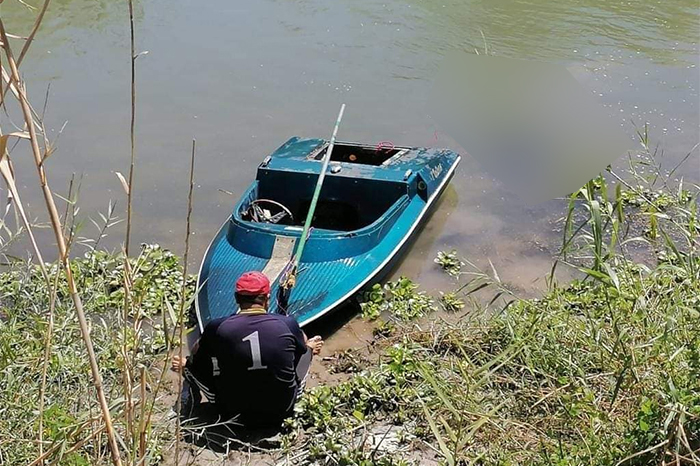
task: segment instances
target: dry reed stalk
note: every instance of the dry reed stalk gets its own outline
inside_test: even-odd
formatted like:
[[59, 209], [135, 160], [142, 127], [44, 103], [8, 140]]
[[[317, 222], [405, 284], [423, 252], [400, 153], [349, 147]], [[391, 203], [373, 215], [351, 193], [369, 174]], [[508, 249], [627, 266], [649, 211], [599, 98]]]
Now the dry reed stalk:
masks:
[[[121, 349], [123, 362], [123, 371], [122, 375], [123, 389], [125, 401], [124, 414], [126, 425], [125, 443], [131, 444], [131, 453], [133, 453], [133, 425], [132, 374], [131, 369], [132, 363], [129, 357], [128, 330], [128, 321], [129, 313], [132, 302], [131, 296], [132, 284], [132, 274], [125, 248], [123, 249], [124, 259], [124, 272], [123, 276], [124, 296], [124, 304], [122, 312], [122, 345]], [[134, 344], [135, 348], [138, 345]]]
[[[39, 411], [38, 421], [39, 437], [39, 449], [40, 457], [43, 453], [43, 426], [45, 403], [45, 394], [48, 368], [51, 351], [51, 343], [53, 334], [55, 305], [57, 294], [59, 273], [57, 272], [55, 277], [51, 294], [49, 308], [48, 325], [45, 342], [42, 370], [42, 376], [40, 388]], [[43, 466], [43, 459], [39, 462]]]
[[[67, 456], [81, 448], [104, 430], [104, 426], [94, 432], [89, 436], [73, 445], [72, 447], [63, 452], [62, 456]], [[56, 462], [61, 460], [60, 459], [55, 461], [51, 462], [49, 466], [53, 466], [61, 463]]]
[[43, 258], [37, 243], [30, 223], [27, 216], [22, 203], [16, 186], [15, 179], [11, 164], [5, 147], [1, 147], [2, 153], [0, 153], [0, 172], [5, 180], [8, 189], [12, 196], [14, 209], [19, 215], [26, 231], [28, 235], [42, 274], [49, 287], [50, 279], [47, 272]]
[[141, 410], [140, 415], [139, 438], [139, 464], [145, 464], [146, 448], [146, 427], [147, 429], [146, 420], [146, 371], [144, 366], [141, 366], [140, 371], [140, 408]]
[[124, 394], [126, 399], [125, 414], [128, 435], [132, 439], [126, 439], [132, 446], [132, 451], [134, 444], [133, 425], [132, 377], [130, 364], [128, 360], [127, 327], [129, 312], [133, 304], [127, 283], [131, 277], [128, 261], [130, 250], [132, 219], [133, 184], [135, 164], [135, 61], [135, 40], [134, 27], [133, 0], [127, 0], [129, 14], [131, 65], [131, 77], [130, 81], [131, 93], [130, 136], [130, 164], [126, 191], [127, 197], [127, 211], [124, 253], [125, 257], [124, 280], [125, 288], [123, 318], [123, 339], [124, 377]]
[[[136, 416], [134, 408], [136, 404], [133, 398], [133, 382], [134, 366], [137, 359], [140, 342], [143, 315], [139, 310], [133, 319], [133, 341], [128, 342], [128, 324], [129, 312], [134, 310], [135, 301], [132, 294], [134, 279], [134, 270], [139, 270], [141, 266], [141, 256], [139, 256], [133, 269], [123, 248], [124, 262], [124, 283], [125, 298], [122, 316], [122, 335], [123, 339], [122, 348], [122, 355], [124, 363], [123, 386], [125, 398], [125, 415], [127, 436], [125, 440], [130, 446], [131, 461], [136, 464], [143, 443], [145, 449], [145, 438], [144, 413], [146, 401], [145, 394], [145, 377], [143, 372], [145, 368], [141, 367], [141, 391], [142, 395], [139, 401], [141, 409], [137, 433], [135, 422]], [[131, 345], [131, 351], [128, 350]]]
[[[100, 428], [89, 435], [89, 436], [75, 444], [71, 448], [67, 450], [63, 453], [64, 456], [69, 454], [75, 451], [83, 446], [105, 430], [104, 425]], [[47, 452], [32, 462], [27, 466], [35, 466], [43, 463], [44, 460], [53, 454], [60, 450], [60, 446], [57, 446]], [[52, 462], [51, 465], [56, 464], [55, 462]]]
[[136, 97], [135, 82], [135, 61], [137, 57], [135, 51], [134, 19], [133, 10], [133, 0], [127, 0], [129, 13], [130, 27], [131, 74], [131, 108], [130, 131], [130, 147], [131, 151], [130, 162], [130, 167], [128, 176], [127, 209], [126, 234], [125, 249], [128, 258], [130, 250], [131, 222], [132, 222], [132, 204], [133, 182], [135, 163], [135, 101]]
[[[67, 249], [70, 250], [73, 236], [75, 223], [73, 194], [74, 195], [75, 174], [73, 173], [70, 180], [68, 188], [66, 207], [64, 212], [62, 221], [64, 238], [66, 239]], [[71, 219], [69, 223], [69, 218]]]
[[[159, 393], [164, 384], [165, 379], [165, 375], [167, 372], [168, 363], [170, 358], [171, 346], [172, 341], [174, 341], [178, 328], [174, 322], [174, 326], [171, 332], [168, 332], [165, 328], [166, 346], [162, 367], [156, 383], [150, 403], [150, 405], [147, 410], [146, 426], [149, 426], [151, 422], [151, 418], [154, 411], [156, 401], [158, 398]], [[164, 314], [164, 322], [167, 321]]]
[[[183, 357], [183, 333], [185, 321], [186, 286], [187, 282], [189, 243], [191, 231], [191, 218], [193, 199], [194, 177], [196, 140], [193, 138], [192, 145], [189, 182], [188, 203], [188, 207], [186, 219], [185, 247], [183, 261], [183, 278], [179, 314], [179, 357], [181, 361]], [[178, 378], [178, 385], [176, 410], [177, 414], [176, 435], [176, 443], [175, 464], [179, 465], [181, 422], [181, 406], [180, 399], [181, 399], [183, 383], [181, 374]]]
[[[144, 449], [147, 437], [146, 432], [151, 424], [151, 420], [155, 405], [157, 399], [161, 389], [164, 385], [165, 377], [170, 356], [171, 344], [175, 339], [177, 332], [180, 331], [180, 341], [182, 341], [182, 327], [174, 326], [171, 332], [166, 331], [166, 348], [163, 361], [162, 369], [155, 384], [150, 401], [145, 409], [145, 418], [144, 427], [141, 434], [144, 442]], [[194, 183], [193, 175], [194, 171], [195, 140], [193, 140], [190, 180], [190, 192], [188, 198], [188, 214], [187, 231], [190, 232], [190, 224], [189, 219], [192, 208], [193, 198], [192, 192]], [[183, 310], [186, 302], [184, 297], [186, 288], [187, 266], [183, 270], [183, 275], [182, 296], [180, 306]], [[189, 233], [185, 242], [185, 265], [188, 261], [189, 247]], [[145, 457], [141, 459], [140, 463], [145, 462]], [[179, 391], [180, 395], [182, 387], [180, 384]], [[180, 352], [183, 347], [180, 344]], [[179, 404], [177, 408], [179, 411]]]
[[[0, 59], [0, 73], [2, 77], [2, 80], [6, 82], [8, 89], [12, 91], [12, 93], [17, 100], [20, 100], [21, 98], [19, 91], [13, 82], [12, 74], [7, 72]], [[39, 115], [33, 108], [27, 100], [26, 104], [28, 105], [33, 117], [36, 122], [42, 121]], [[44, 155], [44, 160], [51, 154], [47, 151]], [[5, 101], [4, 99], [0, 101], [0, 105], [5, 106]], [[2, 43], [0, 43], [0, 47], [4, 47]], [[41, 124], [37, 126], [41, 128]]]
[[110, 413], [103, 387], [101, 373], [97, 362], [87, 321], [80, 296], [76, 287], [69, 260], [69, 256], [58, 212], [53, 195], [48, 184], [47, 178], [43, 163], [42, 152], [39, 146], [33, 114], [26, 95], [26, 91], [11, 49], [2, 18], [0, 18], [0, 37], [10, 70], [10, 79], [16, 86], [19, 96], [19, 101], [26, 125], [38, 175], [45, 202], [57, 243], [60, 261], [64, 269], [70, 294], [74, 304], [80, 327], [82, 338], [85, 344], [91, 369], [93, 381], [105, 424], [105, 429], [108, 439], [113, 462], [117, 466], [122, 464]]
[[[61, 443], [59, 443], [27, 465], [28, 466], [35, 466], [39, 464], [55, 453], [61, 450], [65, 446]], [[91, 418], [81, 424], [71, 435], [76, 436], [82, 432], [97, 419]], [[99, 428], [94, 430], [89, 434], [87, 438], [80, 442], [81, 446], [86, 442], [99, 434], [101, 434], [104, 429], [104, 426], [100, 426]]]
[[[124, 437], [124, 443], [133, 447], [131, 440], [133, 436], [132, 433], [133, 424], [131, 419], [132, 415], [132, 400], [131, 393], [132, 389], [131, 380], [131, 374], [126, 359], [124, 359], [124, 366], [122, 374], [123, 389], [125, 398], [124, 411], [124, 415], [126, 426]], [[126, 344], [124, 342], [122, 350], [123, 358], [126, 358], [126, 354], [124, 351]]]
[[158, 377], [149, 406], [147, 410], [146, 422], [146, 426], [150, 426], [151, 419], [160, 390], [164, 383], [165, 379], [165, 375], [167, 372], [168, 362], [170, 358], [171, 344], [175, 337], [177, 331], [177, 327], [175, 322], [171, 332], [168, 332], [166, 325], [167, 319], [164, 312], [163, 317], [166, 348], [164, 352], [164, 358], [162, 362], [162, 369]]

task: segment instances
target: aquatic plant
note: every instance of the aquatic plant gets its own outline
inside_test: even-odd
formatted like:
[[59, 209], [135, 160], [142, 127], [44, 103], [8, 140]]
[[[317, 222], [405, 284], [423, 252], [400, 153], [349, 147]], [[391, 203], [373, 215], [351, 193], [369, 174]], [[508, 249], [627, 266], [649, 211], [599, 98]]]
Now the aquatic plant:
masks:
[[453, 292], [443, 293], [441, 291], [440, 303], [444, 310], [448, 312], [457, 312], [465, 307], [465, 303], [463, 299], [459, 297], [459, 295]]
[[384, 294], [382, 285], [377, 283], [373, 285], [370, 291], [365, 293], [364, 298], [360, 303], [362, 317], [367, 320], [373, 321], [379, 318], [383, 309], [384, 303]]
[[463, 264], [457, 255], [457, 250], [453, 250], [449, 252], [439, 251], [434, 261], [437, 264], [447, 273], [451, 276], [456, 277], [460, 274]]
[[360, 303], [363, 318], [371, 321], [375, 320], [385, 313], [392, 318], [406, 322], [414, 320], [427, 315], [435, 309], [435, 304], [432, 298], [424, 292], [418, 290], [419, 286], [406, 277], [400, 277], [397, 281], [387, 283], [383, 286], [379, 284], [375, 284], [369, 293], [365, 293], [365, 300]]

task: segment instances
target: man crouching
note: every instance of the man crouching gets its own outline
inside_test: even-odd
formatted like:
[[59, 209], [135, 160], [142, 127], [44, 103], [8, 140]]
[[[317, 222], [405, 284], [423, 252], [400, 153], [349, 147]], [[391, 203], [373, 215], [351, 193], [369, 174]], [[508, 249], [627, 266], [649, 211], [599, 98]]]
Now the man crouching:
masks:
[[235, 298], [240, 308], [237, 314], [211, 321], [205, 328], [200, 340], [192, 347], [192, 353], [185, 363], [177, 356], [173, 357], [172, 369], [183, 373], [186, 382], [183, 387], [182, 413], [188, 415], [199, 402], [203, 393], [221, 415], [248, 426], [275, 425], [291, 414], [295, 403], [303, 388], [313, 354], [319, 354], [324, 341], [318, 336], [308, 339], [293, 317], [267, 313], [270, 296], [270, 283], [267, 277], [259, 272], [247, 272], [238, 279], [235, 286]]

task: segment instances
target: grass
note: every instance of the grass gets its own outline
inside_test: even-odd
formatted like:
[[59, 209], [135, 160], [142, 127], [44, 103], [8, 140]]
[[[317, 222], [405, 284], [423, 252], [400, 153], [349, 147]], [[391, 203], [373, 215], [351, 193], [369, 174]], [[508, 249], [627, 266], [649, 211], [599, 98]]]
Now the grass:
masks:
[[[380, 352], [377, 362], [335, 387], [318, 387], [303, 398], [289, 427], [288, 449], [293, 450], [303, 444], [309, 459], [324, 464], [405, 464], [437, 460], [444, 464], [517, 465], [700, 465], [700, 260], [697, 255], [697, 187], [674, 187], [656, 170], [650, 179], [638, 178], [633, 164], [629, 172], [636, 183], [619, 182], [611, 197], [606, 177], [599, 177], [571, 196], [564, 221], [562, 252], [552, 268], [565, 265], [579, 270], [580, 278], [562, 287], [550, 278], [551, 290], [539, 299], [517, 299], [506, 302], [492, 299], [481, 313], [470, 307], [459, 319], [425, 321], [403, 311], [415, 301], [428, 303], [420, 315], [436, 307], [405, 278], [369, 292], [363, 305], [364, 318], [379, 321], [375, 333]], [[493, 290], [494, 296], [505, 296], [495, 269], [491, 275], [476, 272], [454, 292], [443, 293], [440, 301], [444, 309], [459, 313], [464, 298], [475, 290]], [[392, 425], [404, 442], [384, 449], [371, 441], [373, 428]], [[455, 278], [462, 274], [463, 261], [453, 252], [439, 254], [436, 262]], [[652, 166], [655, 158], [645, 149], [641, 163]], [[625, 180], [611, 170], [607, 178]]]
[[[127, 327], [126, 342], [134, 367], [146, 368], [146, 386], [150, 393], [155, 389], [168, 350], [172, 345], [172, 331], [175, 315], [168, 312], [168, 302], [175, 306], [179, 299], [183, 276], [179, 259], [168, 251], [154, 245], [143, 245], [139, 255], [129, 260], [135, 278], [132, 297], [141, 313], [139, 329], [132, 326], [137, 316], [132, 316], [126, 324], [121, 319], [124, 291], [120, 277], [123, 273], [123, 256], [96, 250], [72, 261], [75, 277], [83, 292], [85, 310], [89, 321], [98, 363], [102, 371], [104, 385], [117, 430], [124, 437], [125, 420], [122, 380], [125, 362], [122, 350], [122, 331]], [[50, 295], [38, 267], [24, 263], [18, 263], [0, 275], [0, 304], [2, 311], [0, 324], [0, 464], [28, 464], [38, 457], [37, 426], [40, 386], [37, 369], [42, 363], [47, 323], [45, 313]], [[93, 464], [110, 461], [105, 455], [105, 445], [99, 435], [75, 451], [69, 453], [70, 447], [101, 429], [101, 419], [94, 405], [94, 389], [86, 375], [90, 371], [64, 277], [60, 274], [46, 384], [43, 437], [46, 451], [52, 451], [46, 461], [69, 465]], [[172, 429], [160, 419], [170, 407], [159, 402], [156, 406], [155, 422], [149, 436], [148, 461], [153, 464], [172, 440]], [[48, 270], [54, 280], [59, 269], [54, 263]], [[188, 294], [193, 292], [193, 277], [187, 280]], [[138, 399], [138, 387], [133, 396]]]

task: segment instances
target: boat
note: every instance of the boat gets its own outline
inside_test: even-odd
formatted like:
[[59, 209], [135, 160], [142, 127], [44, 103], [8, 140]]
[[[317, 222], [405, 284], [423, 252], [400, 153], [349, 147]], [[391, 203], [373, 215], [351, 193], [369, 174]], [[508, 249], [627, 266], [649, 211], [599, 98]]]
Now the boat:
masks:
[[[195, 308], [200, 332], [208, 322], [237, 312], [234, 294], [234, 283], [243, 272], [255, 270], [264, 272], [272, 282], [270, 312], [282, 312], [295, 317], [302, 327], [337, 308], [365, 287], [381, 280], [405, 251], [450, 181], [461, 158], [452, 150], [414, 147], [396, 147], [390, 143], [371, 145], [293, 137], [262, 161], [257, 170], [257, 175], [216, 235], [205, 253], [199, 273]], [[289, 265], [304, 231], [304, 220], [314, 199], [310, 220], [311, 226], [299, 259], [295, 286], [290, 290], [283, 306], [279, 289], [282, 275]], [[314, 195], [317, 181], [326, 165], [325, 178], [319, 195]], [[330, 158], [324, 157], [331, 146]]]

